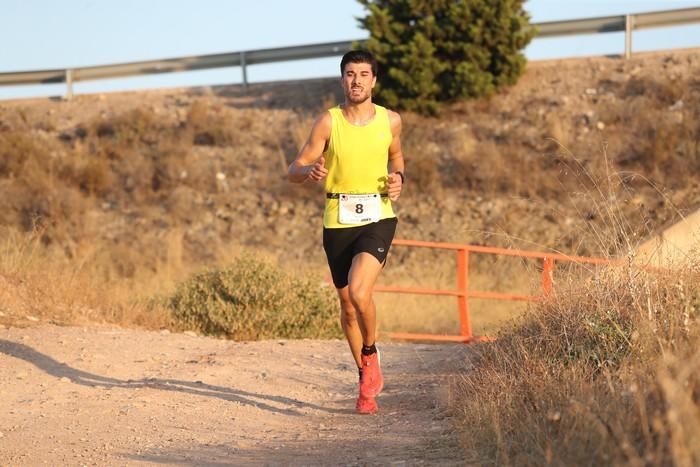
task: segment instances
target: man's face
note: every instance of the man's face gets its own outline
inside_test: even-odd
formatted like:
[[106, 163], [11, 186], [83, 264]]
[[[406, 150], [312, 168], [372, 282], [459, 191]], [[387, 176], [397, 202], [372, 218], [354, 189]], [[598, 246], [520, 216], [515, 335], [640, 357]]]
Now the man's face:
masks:
[[344, 92], [347, 100], [354, 104], [362, 103], [371, 97], [372, 90], [376, 83], [376, 76], [373, 75], [370, 63], [346, 63], [343, 75], [341, 79]]

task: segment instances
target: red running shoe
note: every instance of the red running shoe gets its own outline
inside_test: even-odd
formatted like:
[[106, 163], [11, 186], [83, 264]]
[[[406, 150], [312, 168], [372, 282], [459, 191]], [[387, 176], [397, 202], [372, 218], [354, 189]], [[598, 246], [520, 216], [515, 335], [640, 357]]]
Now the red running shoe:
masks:
[[361, 356], [362, 364], [362, 376], [360, 382], [360, 396], [366, 398], [375, 398], [383, 390], [383, 378], [380, 367], [380, 361], [379, 352], [373, 353], [375, 354]]
[[366, 398], [361, 395], [357, 398], [356, 409], [357, 413], [365, 415], [368, 414], [376, 414], [378, 407], [375, 398]]

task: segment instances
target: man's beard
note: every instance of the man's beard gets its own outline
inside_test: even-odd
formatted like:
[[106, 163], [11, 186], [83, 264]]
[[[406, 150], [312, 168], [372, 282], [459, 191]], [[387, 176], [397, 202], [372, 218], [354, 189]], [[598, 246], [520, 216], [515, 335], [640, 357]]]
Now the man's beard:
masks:
[[348, 101], [354, 104], [360, 104], [368, 100], [371, 96], [372, 95], [368, 92], [364, 92], [364, 91], [359, 95], [354, 96], [352, 92], [352, 88], [350, 90], [346, 92], [346, 97]]
[[[350, 102], [354, 104], [361, 104], [366, 101], [372, 96], [372, 92], [366, 91], [366, 88], [362, 86], [359, 86], [354, 88], [352, 87], [345, 91], [345, 98]], [[359, 91], [359, 94], [353, 94], [353, 91]]]

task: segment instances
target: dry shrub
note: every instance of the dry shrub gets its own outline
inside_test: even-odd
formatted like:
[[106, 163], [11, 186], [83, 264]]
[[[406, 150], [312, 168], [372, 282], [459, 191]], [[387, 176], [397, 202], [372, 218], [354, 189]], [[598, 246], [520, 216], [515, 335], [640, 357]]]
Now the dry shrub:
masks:
[[674, 80], [662, 77], [640, 76], [642, 77], [632, 77], [627, 83], [623, 91], [623, 97], [646, 96], [652, 99], [662, 105], [668, 106], [673, 104], [685, 94], [686, 87], [686, 83], [680, 80]]
[[90, 168], [80, 165], [84, 162], [66, 156], [61, 150], [59, 143], [41, 134], [27, 134], [8, 132], [0, 134], [0, 180], [4, 193], [0, 198], [0, 207], [4, 213], [0, 219], [14, 219], [15, 221], [4, 224], [13, 227], [19, 227], [29, 232], [38, 227], [43, 228], [43, 240], [50, 241], [55, 239], [66, 240], [80, 231], [85, 210], [80, 184], [85, 181], [85, 187], [94, 183], [100, 176], [97, 166]]
[[163, 131], [167, 129], [163, 124], [160, 118], [151, 110], [142, 107], [138, 107], [131, 110], [108, 119], [104, 118], [99, 118], [88, 123], [88, 128], [82, 131], [78, 127], [77, 134], [85, 133], [103, 140], [110, 140], [120, 146], [124, 146], [155, 145], [163, 135]]
[[115, 175], [111, 169], [108, 161], [104, 157], [99, 157], [89, 158], [80, 169], [77, 175], [78, 181], [78, 185], [82, 191], [94, 196], [100, 197], [104, 197], [114, 191], [117, 180]]
[[250, 125], [243, 124], [239, 121], [235, 121], [219, 106], [213, 106], [202, 100], [196, 100], [191, 106], [187, 118], [187, 126], [192, 135], [192, 143], [196, 145], [213, 146], [225, 147], [234, 145], [236, 142], [236, 129], [243, 130], [250, 129]]
[[697, 440], [700, 433], [700, 356], [696, 344], [700, 334], [700, 270], [695, 266], [682, 271], [650, 273], [629, 267], [605, 271], [573, 285], [567, 292], [538, 306], [522, 321], [503, 333], [497, 342], [476, 346], [470, 370], [459, 382], [454, 404], [467, 450], [476, 452], [479, 463], [489, 465], [699, 465], [700, 457]]
[[406, 166], [411, 168], [411, 175], [412, 181], [417, 186], [421, 187], [421, 194], [430, 197], [436, 197], [442, 192], [441, 185], [439, 150], [438, 146], [434, 144], [427, 144], [422, 147], [417, 149], [414, 155], [406, 157]]
[[562, 174], [565, 149], [561, 140], [566, 141], [571, 137], [565, 133], [565, 124], [549, 119], [545, 122], [549, 127], [537, 130], [538, 143], [534, 144], [524, 132], [516, 127], [507, 130], [507, 124], [495, 134], [480, 128], [479, 122], [470, 125], [462, 120], [433, 121], [408, 114], [404, 125], [406, 129], [403, 144], [408, 170], [412, 180], [419, 184], [423, 195], [441, 196], [443, 189], [467, 191], [472, 195], [477, 194], [482, 197], [513, 196], [544, 199], [559, 195], [567, 186], [568, 182]]
[[184, 329], [194, 329], [206, 334], [221, 335], [238, 340], [252, 340], [270, 338], [318, 338], [339, 337], [335, 295], [328, 286], [317, 278], [293, 276], [281, 270], [270, 263], [250, 255], [242, 255], [226, 268], [198, 274], [183, 283], [168, 302], [174, 317]]
[[686, 186], [686, 174], [700, 170], [700, 113], [698, 109], [700, 95], [693, 87], [688, 79], [673, 79], [663, 76], [631, 78], [620, 95], [622, 99], [606, 102], [600, 109], [602, 118], [606, 123], [614, 126], [615, 130], [609, 137], [615, 150], [611, 155], [620, 169], [628, 171], [636, 171], [662, 185], [677, 188]]

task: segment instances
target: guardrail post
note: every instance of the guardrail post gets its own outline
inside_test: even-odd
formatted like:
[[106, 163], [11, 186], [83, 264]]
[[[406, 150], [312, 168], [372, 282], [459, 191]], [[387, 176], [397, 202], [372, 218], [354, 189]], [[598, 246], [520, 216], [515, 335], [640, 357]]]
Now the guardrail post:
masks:
[[242, 72], [242, 79], [244, 90], [247, 91], [248, 89], [247, 69], [246, 64], [246, 55], [244, 51], [240, 52], [240, 64]]
[[544, 296], [550, 296], [552, 292], [553, 286], [553, 280], [554, 262], [553, 258], [545, 257], [543, 260], [543, 288]]
[[632, 52], [632, 30], [634, 25], [633, 22], [634, 19], [632, 15], [628, 14], [625, 17], [625, 59], [630, 59]]
[[71, 69], [66, 69], [65, 74], [66, 89], [65, 100], [69, 100], [68, 101], [72, 100], [73, 96], [73, 70]]
[[472, 329], [469, 315], [468, 286], [469, 260], [468, 251], [465, 249], [458, 249], [458, 260], [457, 283], [459, 293], [458, 300], [460, 319], [460, 334], [465, 337], [470, 338], [472, 337]]

